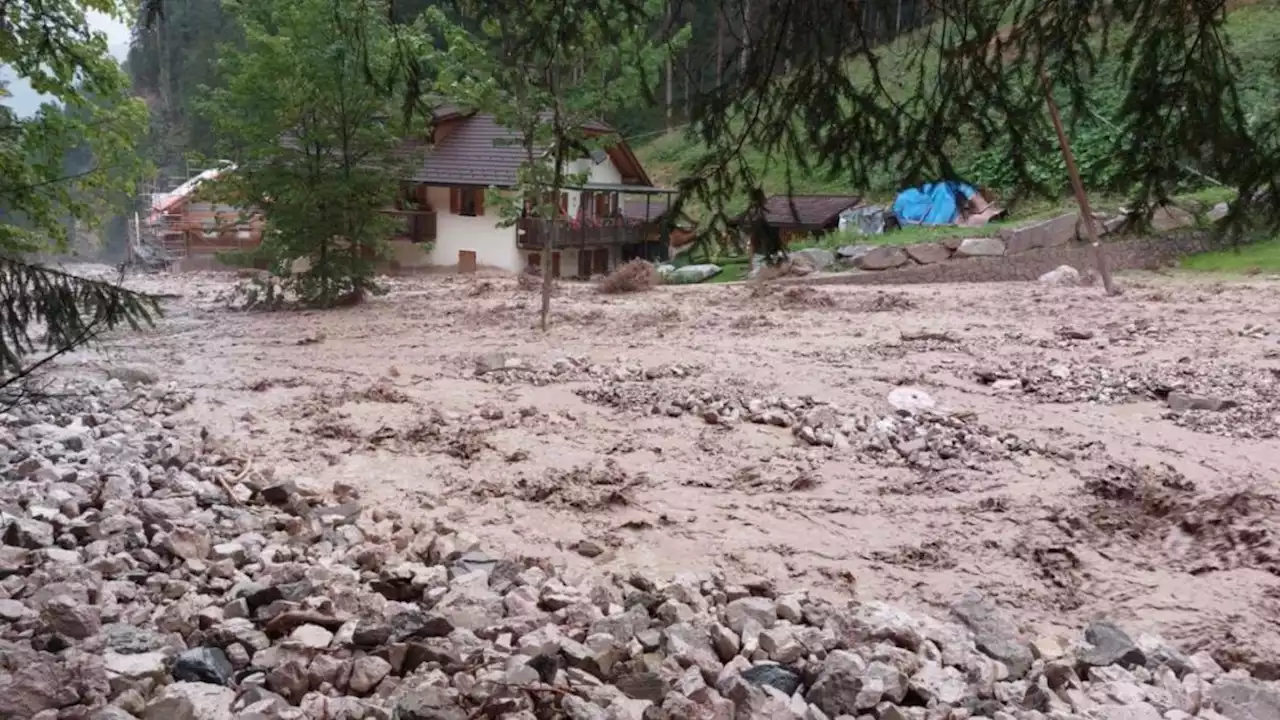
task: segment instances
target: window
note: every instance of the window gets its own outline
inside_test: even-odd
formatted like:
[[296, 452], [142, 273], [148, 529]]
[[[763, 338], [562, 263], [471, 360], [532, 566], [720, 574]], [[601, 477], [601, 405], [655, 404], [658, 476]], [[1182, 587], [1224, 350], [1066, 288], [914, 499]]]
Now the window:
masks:
[[468, 187], [455, 187], [450, 189], [451, 212], [456, 215], [477, 217], [484, 215], [484, 188]]

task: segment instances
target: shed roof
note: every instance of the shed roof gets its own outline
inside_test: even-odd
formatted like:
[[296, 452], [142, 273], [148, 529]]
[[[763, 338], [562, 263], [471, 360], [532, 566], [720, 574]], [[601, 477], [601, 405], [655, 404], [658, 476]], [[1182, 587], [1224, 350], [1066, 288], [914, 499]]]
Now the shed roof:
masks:
[[859, 204], [861, 200], [859, 196], [839, 195], [777, 195], [767, 198], [765, 205], [765, 220], [768, 225], [783, 227], [822, 228], [837, 222], [840, 213]]

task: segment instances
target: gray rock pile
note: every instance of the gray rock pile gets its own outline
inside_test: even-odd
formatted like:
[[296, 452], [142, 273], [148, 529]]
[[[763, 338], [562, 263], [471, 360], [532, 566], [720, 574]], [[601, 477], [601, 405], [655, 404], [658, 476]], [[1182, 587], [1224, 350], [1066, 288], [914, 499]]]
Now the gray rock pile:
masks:
[[[1171, 363], [1143, 364], [1120, 368], [1070, 361], [1050, 363], [1018, 363], [997, 367], [984, 366], [975, 369], [976, 381], [998, 392], [1022, 393], [1034, 397], [1038, 402], [1119, 404], [1153, 400], [1165, 404], [1164, 417], [1178, 425], [1209, 434], [1254, 439], [1275, 438], [1280, 431], [1280, 368], [1215, 362], [1198, 364], [1187, 358]], [[1063, 328], [1059, 334], [1065, 336], [1088, 335], [1085, 331]]]
[[389, 511], [363, 511], [352, 487], [334, 487], [334, 501], [310, 495], [283, 478], [263, 479], [175, 432], [163, 401], [154, 417], [139, 408], [157, 392], [115, 382], [74, 384], [54, 398], [19, 407], [4, 415], [0, 492], [0, 717], [45, 720], [468, 720], [481, 717], [605, 719], [859, 718], [863, 720], [1190, 720], [1274, 720], [1280, 716], [1280, 689], [1237, 670], [1228, 673], [1206, 654], [1185, 655], [1150, 636], [1131, 637], [1110, 622], [1094, 622], [1080, 638], [1027, 638], [988, 601], [977, 595], [962, 597], [945, 620], [921, 617], [875, 602], [835, 604], [759, 581], [734, 584], [717, 574], [686, 574], [666, 582], [641, 574], [608, 578], [566, 571], [540, 562], [491, 557], [467, 531], [421, 525]]
[[646, 367], [636, 364], [620, 364], [612, 366], [591, 362], [588, 358], [575, 356], [560, 357], [548, 364], [539, 364], [527, 358], [509, 353], [495, 352], [481, 355], [475, 358], [474, 375], [482, 381], [495, 384], [529, 384], [537, 386], [568, 382], [594, 380], [613, 382], [640, 382], [671, 378], [682, 378], [694, 376], [701, 372], [701, 366], [691, 363], [676, 363]]
[[728, 428], [745, 423], [788, 429], [802, 446], [825, 447], [864, 454], [868, 461], [891, 465], [906, 465], [925, 470], [972, 466], [984, 461], [1029, 453], [1057, 455], [1058, 449], [980, 424], [972, 415], [935, 408], [931, 397], [919, 389], [900, 387], [889, 394], [887, 406], [880, 412], [870, 412], [823, 401], [810, 396], [793, 397], [756, 393], [737, 387], [703, 389], [611, 379], [574, 391], [585, 400], [622, 410], [643, 411], [672, 418], [695, 417], [707, 424]]

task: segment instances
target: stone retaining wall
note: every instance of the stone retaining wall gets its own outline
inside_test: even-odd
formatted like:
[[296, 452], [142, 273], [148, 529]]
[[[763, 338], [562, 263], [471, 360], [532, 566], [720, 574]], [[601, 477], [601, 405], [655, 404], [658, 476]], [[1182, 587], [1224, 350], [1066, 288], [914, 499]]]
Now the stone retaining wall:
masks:
[[[1083, 272], [1096, 267], [1092, 247], [1086, 243], [1073, 243], [1065, 246], [1030, 250], [1012, 255], [988, 257], [953, 258], [942, 262], [875, 271], [856, 271], [817, 277], [799, 278], [789, 282], [818, 285], [833, 284], [897, 284], [1026, 281], [1035, 281], [1041, 275], [1062, 265], [1069, 265]], [[1184, 231], [1166, 235], [1105, 243], [1104, 247], [1112, 270], [1141, 269], [1154, 269], [1171, 265], [1188, 255], [1230, 247], [1230, 241], [1220, 234], [1207, 231]]]

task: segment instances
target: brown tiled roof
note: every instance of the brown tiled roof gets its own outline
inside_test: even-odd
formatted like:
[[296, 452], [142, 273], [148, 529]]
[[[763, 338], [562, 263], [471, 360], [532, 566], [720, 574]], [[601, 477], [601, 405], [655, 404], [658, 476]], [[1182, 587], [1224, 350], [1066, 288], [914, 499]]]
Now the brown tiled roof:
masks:
[[492, 116], [477, 114], [459, 122], [459, 126], [428, 152], [412, 179], [419, 182], [438, 184], [510, 187], [516, 185], [518, 169], [525, 160], [525, 150], [516, 144], [508, 144], [518, 138], [517, 134], [498, 125]]
[[818, 229], [836, 222], [841, 212], [859, 204], [860, 198], [856, 196], [812, 195], [803, 195], [785, 196], [779, 195], [768, 198], [765, 207], [765, 219], [769, 225], [783, 227], [801, 227]]
[[[430, 150], [413, 176], [413, 181], [444, 185], [474, 185], [510, 187], [516, 185], [518, 168], [527, 160], [526, 150], [518, 144], [519, 134], [499, 125], [491, 115], [476, 113], [459, 121], [458, 126]], [[612, 129], [603, 123], [593, 122], [586, 125], [585, 129], [607, 133]]]

